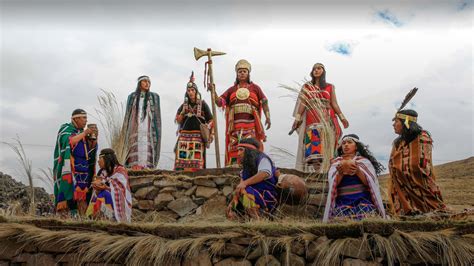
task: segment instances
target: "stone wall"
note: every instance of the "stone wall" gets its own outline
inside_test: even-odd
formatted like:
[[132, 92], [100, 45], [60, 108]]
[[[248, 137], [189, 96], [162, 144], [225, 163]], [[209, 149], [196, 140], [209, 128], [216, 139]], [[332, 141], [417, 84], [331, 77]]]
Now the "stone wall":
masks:
[[[154, 261], [156, 254], [147, 253], [137, 254], [132, 254], [128, 252], [116, 253], [112, 256], [104, 250], [104, 254], [100, 254], [98, 250], [92, 251], [96, 254], [92, 256], [86, 252], [91, 247], [85, 234], [83, 243], [71, 245], [66, 238], [55, 240], [45, 244], [0, 239], [0, 266], [15, 265], [40, 265], [44, 266], [53, 265], [151, 265], [186, 266], [197, 265], [204, 266], [255, 265], [259, 266], [270, 265], [274, 266], [285, 265], [301, 266], [306, 265], [351, 265], [372, 266], [392, 264], [410, 265], [415, 264], [451, 264], [462, 265], [474, 259], [472, 252], [472, 241], [470, 255], [465, 249], [468, 242], [459, 242], [459, 237], [452, 238], [446, 243], [435, 243], [444, 237], [444, 232], [438, 232], [439, 238], [432, 238], [432, 248], [424, 249], [423, 254], [414, 252], [407, 246], [400, 245], [397, 250], [402, 252], [392, 254], [388, 257], [383, 244], [379, 247], [371, 240], [373, 236], [355, 238], [329, 239], [325, 236], [306, 235], [300, 238], [285, 236], [280, 237], [257, 236], [253, 235], [215, 239], [211, 236], [192, 254], [185, 254], [188, 249], [185, 245], [181, 254], [173, 254], [169, 250], [165, 251], [159, 261]], [[100, 241], [109, 241], [109, 246], [112, 242], [106, 237], [117, 237], [116, 233], [102, 236], [101, 240], [94, 240], [98, 245]], [[129, 236], [131, 245], [124, 250], [130, 251], [133, 247], [137, 236]], [[386, 243], [390, 244], [390, 236], [380, 236]], [[156, 243], [150, 242], [151, 246], [161, 243], [163, 249], [171, 247], [160, 242]], [[452, 245], [447, 245], [442, 248], [434, 248], [445, 244], [452, 240]], [[444, 254], [448, 254], [452, 257], [447, 258]], [[200, 233], [194, 231], [194, 236]], [[174, 250], [179, 250], [177, 244]], [[50, 233], [52, 238], [55, 233]], [[433, 236], [437, 233], [431, 232]]]
[[[233, 191], [240, 179], [238, 175], [238, 169], [206, 169], [196, 172], [190, 173], [161, 170], [149, 171], [134, 171], [130, 172], [130, 183], [133, 196], [133, 200], [132, 205], [134, 209], [134, 214], [154, 212], [166, 218], [170, 221], [182, 220], [187, 217], [192, 216], [207, 215], [219, 215], [223, 216], [226, 206], [226, 200]], [[278, 215], [286, 215], [307, 216], [317, 218], [322, 216], [323, 211], [326, 199], [325, 192], [328, 183], [321, 179], [307, 178], [305, 174], [292, 169], [281, 169], [282, 174], [294, 174], [306, 179], [306, 183], [308, 190], [308, 196], [306, 200], [298, 206], [293, 206], [283, 205], [279, 208]]]
[[[251, 238], [235, 238], [224, 244], [222, 250], [213, 257], [208, 250], [203, 249], [193, 256], [185, 256], [177, 258], [169, 257], [164, 261], [155, 265], [180, 266], [190, 266], [194, 265], [207, 266], [252, 266], [250, 265], [262, 266], [273, 265], [271, 266], [286, 265], [298, 266], [309, 265], [313, 263], [317, 253], [316, 245], [328, 239], [322, 236], [321, 238], [309, 243], [309, 248], [307, 252], [303, 243], [297, 243], [291, 247], [291, 251], [287, 252], [278, 248], [273, 248], [268, 254], [262, 247], [256, 243], [252, 244]], [[0, 266], [17, 265], [32, 265], [51, 266], [56, 265], [60, 266], [87, 265], [95, 266], [102, 265], [124, 265], [125, 261], [121, 259], [106, 263], [104, 260], [86, 261], [82, 260], [73, 250], [67, 250], [59, 246], [41, 246], [37, 247], [20, 243], [9, 241], [0, 241]], [[375, 260], [360, 259], [368, 254], [360, 254], [356, 246], [351, 250], [345, 251], [346, 255], [342, 260], [343, 265], [382, 265], [383, 258], [378, 258]]]

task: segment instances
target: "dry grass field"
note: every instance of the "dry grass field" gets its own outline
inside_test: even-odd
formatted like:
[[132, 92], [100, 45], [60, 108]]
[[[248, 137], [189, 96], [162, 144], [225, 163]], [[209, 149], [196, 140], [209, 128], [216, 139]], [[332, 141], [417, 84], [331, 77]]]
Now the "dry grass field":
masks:
[[[436, 177], [436, 181], [440, 188], [445, 201], [454, 211], [461, 211], [465, 209], [470, 209], [474, 208], [474, 156], [466, 159], [435, 166], [434, 169]], [[387, 184], [389, 176], [387, 174], [380, 177], [381, 190], [385, 199], [386, 199]]]

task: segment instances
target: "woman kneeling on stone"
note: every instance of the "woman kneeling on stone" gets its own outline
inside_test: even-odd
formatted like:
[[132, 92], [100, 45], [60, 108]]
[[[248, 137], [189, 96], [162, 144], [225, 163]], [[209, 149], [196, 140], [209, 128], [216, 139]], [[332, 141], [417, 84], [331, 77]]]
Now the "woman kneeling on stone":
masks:
[[234, 219], [244, 215], [257, 219], [263, 216], [271, 215], [277, 207], [277, 196], [276, 185], [278, 180], [275, 174], [276, 169], [271, 159], [265, 153], [261, 152], [261, 143], [255, 139], [250, 138], [241, 140], [237, 146], [238, 150], [238, 157], [243, 168], [241, 172], [241, 181], [237, 186], [233, 194], [233, 198], [227, 208], [226, 214], [229, 219]]
[[358, 136], [354, 134], [343, 136], [342, 145], [337, 149], [338, 157], [333, 160], [328, 174], [329, 184], [329, 190], [323, 220], [323, 222], [327, 222], [332, 219], [337, 220], [344, 220], [349, 219], [356, 220], [360, 220], [367, 217], [379, 217], [386, 218], [385, 212], [380, 193], [377, 176], [383, 170], [383, 166], [377, 161], [367, 147], [360, 141]]
[[87, 216], [97, 219], [105, 219], [114, 220], [120, 222], [131, 222], [131, 205], [132, 200], [127, 170], [121, 165], [119, 163], [113, 149], [103, 149], [100, 153], [98, 162], [100, 167], [98, 174], [93, 180], [92, 185], [94, 192], [87, 210]]

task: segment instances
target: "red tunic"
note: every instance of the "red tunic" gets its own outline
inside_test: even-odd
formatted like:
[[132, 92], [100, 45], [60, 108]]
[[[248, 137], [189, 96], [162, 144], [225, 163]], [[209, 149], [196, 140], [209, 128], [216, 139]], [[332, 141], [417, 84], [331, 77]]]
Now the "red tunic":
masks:
[[320, 89], [315, 86], [312, 86], [308, 84], [304, 84], [304, 90], [301, 91], [300, 99], [302, 99], [306, 107], [306, 113], [305, 111], [306, 121], [306, 126], [314, 124], [320, 123], [320, 118], [318, 115], [316, 110], [310, 107], [315, 105], [311, 104], [311, 100], [317, 98], [323, 103], [324, 107], [323, 113], [327, 115], [333, 126], [336, 134], [336, 146], [337, 144], [337, 140], [340, 138], [342, 131], [339, 124], [334, 110], [331, 105], [331, 97], [333, 93], [333, 85], [328, 83], [324, 88]]
[[243, 86], [235, 85], [226, 90], [219, 98], [219, 106], [225, 107], [226, 111], [226, 166], [232, 165], [236, 164], [237, 154], [236, 146], [242, 138], [247, 138], [252, 137], [262, 142], [264, 141], [266, 137], [264, 131], [261, 121], [262, 105], [267, 99], [260, 87], [254, 83]]

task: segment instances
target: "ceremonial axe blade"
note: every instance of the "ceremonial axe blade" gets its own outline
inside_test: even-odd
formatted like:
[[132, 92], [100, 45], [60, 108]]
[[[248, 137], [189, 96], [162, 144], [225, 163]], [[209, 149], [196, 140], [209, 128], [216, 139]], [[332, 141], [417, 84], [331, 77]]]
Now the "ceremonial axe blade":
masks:
[[194, 48], [194, 56], [197, 62], [202, 56], [206, 56], [206, 55], [211, 57], [214, 56], [224, 55], [227, 53], [217, 51], [213, 51], [209, 48], [206, 50], [202, 50], [195, 47]]

